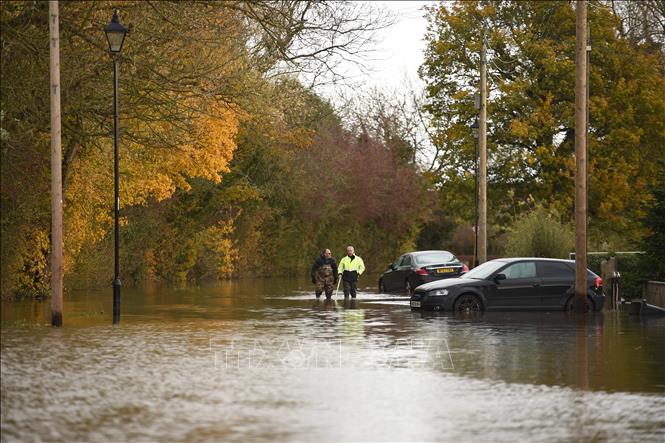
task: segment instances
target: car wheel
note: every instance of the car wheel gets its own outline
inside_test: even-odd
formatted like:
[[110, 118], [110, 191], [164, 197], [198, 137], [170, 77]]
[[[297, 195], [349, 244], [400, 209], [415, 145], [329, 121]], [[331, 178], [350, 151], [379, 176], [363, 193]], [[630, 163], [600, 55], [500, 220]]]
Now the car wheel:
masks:
[[405, 291], [407, 295], [411, 296], [413, 293], [413, 291], [410, 283], [409, 280], [406, 280], [405, 285]]
[[455, 302], [454, 307], [454, 311], [460, 313], [474, 313], [482, 311], [483, 308], [481, 300], [476, 296], [472, 294], [462, 294]]
[[[564, 309], [569, 312], [570, 312], [574, 311], [575, 307], [574, 306], [575, 297], [573, 294], [567, 301]], [[595, 310], [595, 306], [592, 300], [588, 297], [587, 296], [586, 303], [586, 312], [593, 311]]]
[[380, 294], [381, 293], [385, 293], [386, 291], [385, 284], [384, 286], [383, 280], [379, 280], [379, 285], [378, 285]]

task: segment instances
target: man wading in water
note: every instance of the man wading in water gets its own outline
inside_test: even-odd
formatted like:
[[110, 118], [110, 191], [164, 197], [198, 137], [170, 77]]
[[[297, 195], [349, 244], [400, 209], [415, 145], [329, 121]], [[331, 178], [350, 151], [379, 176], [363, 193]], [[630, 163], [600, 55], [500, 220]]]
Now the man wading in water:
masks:
[[331, 257], [331, 252], [329, 249], [325, 249], [321, 255], [315, 261], [311, 270], [311, 275], [312, 283], [316, 285], [316, 296], [318, 299], [325, 289], [326, 299], [331, 299], [334, 285], [337, 283], [338, 268], [335, 259]]
[[340, 260], [338, 271], [342, 276], [344, 293], [344, 297], [348, 298], [350, 294], [352, 298], [356, 298], [358, 276], [360, 276], [365, 270], [365, 266], [361, 257], [355, 255], [353, 246], [349, 245], [347, 248], [347, 256], [346, 256]]

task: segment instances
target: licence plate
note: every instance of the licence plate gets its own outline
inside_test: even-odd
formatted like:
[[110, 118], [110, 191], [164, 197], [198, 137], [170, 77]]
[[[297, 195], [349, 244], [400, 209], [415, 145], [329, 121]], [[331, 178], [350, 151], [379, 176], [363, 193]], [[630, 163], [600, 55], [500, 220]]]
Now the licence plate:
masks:
[[440, 268], [435, 271], [440, 274], [443, 273], [451, 273], [455, 271], [455, 268]]
[[411, 307], [417, 307], [417, 308], [421, 307], [421, 302], [419, 301], [411, 301], [410, 304]]

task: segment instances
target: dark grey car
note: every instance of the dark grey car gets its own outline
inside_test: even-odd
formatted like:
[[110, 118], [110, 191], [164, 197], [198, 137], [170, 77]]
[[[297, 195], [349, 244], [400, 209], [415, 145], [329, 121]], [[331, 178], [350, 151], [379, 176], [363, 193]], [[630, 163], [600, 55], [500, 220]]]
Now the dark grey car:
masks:
[[425, 283], [443, 279], [457, 277], [468, 271], [468, 267], [457, 259], [451, 252], [443, 250], [429, 250], [425, 251], [417, 251], [404, 254], [396, 259], [380, 277], [378, 283], [380, 292], [392, 292], [405, 291], [408, 295], [412, 294], [414, 288]]
[[[575, 269], [575, 262], [571, 260], [536, 258], [508, 258], [494, 260], [484, 263], [458, 278], [443, 280], [425, 284], [416, 288], [410, 300], [411, 307], [438, 310], [449, 310], [463, 312], [489, 310], [555, 310], [572, 309], [574, 301]], [[601, 310], [604, 302], [601, 278], [587, 269], [587, 302], [590, 310]]]

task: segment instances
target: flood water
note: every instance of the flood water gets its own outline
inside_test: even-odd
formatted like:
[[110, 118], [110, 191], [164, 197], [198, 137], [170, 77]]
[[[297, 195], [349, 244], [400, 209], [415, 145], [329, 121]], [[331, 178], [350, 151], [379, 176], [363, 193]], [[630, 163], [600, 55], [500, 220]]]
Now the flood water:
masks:
[[315, 301], [308, 282], [284, 278], [223, 283], [199, 288], [123, 288], [121, 325], [111, 327], [111, 291], [70, 293], [65, 299], [64, 329], [49, 327], [50, 302], [2, 303], [1, 340], [1, 441], [238, 441], [648, 441], [665, 441], [665, 319], [632, 318], [624, 313], [596, 313], [583, 320], [562, 312], [536, 313], [489, 313], [473, 318], [412, 312], [404, 296], [379, 294], [371, 286], [362, 290], [356, 303]]

